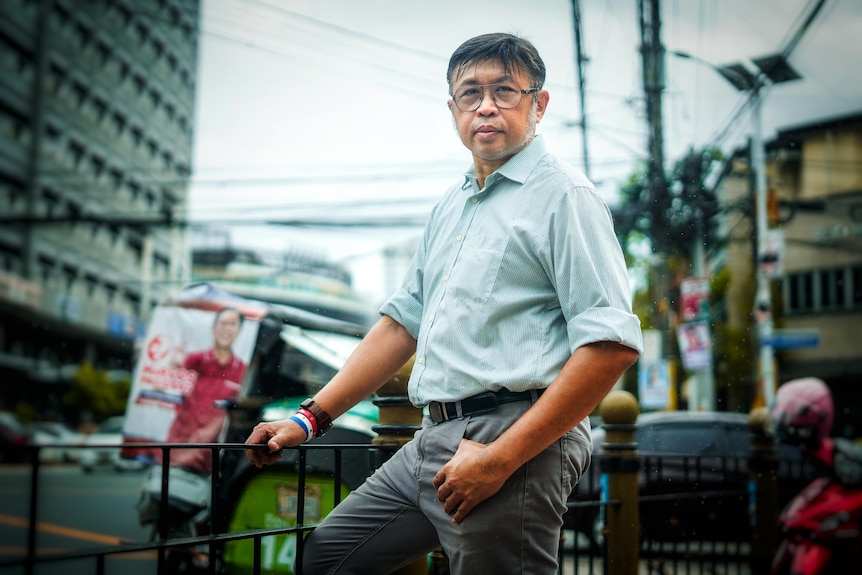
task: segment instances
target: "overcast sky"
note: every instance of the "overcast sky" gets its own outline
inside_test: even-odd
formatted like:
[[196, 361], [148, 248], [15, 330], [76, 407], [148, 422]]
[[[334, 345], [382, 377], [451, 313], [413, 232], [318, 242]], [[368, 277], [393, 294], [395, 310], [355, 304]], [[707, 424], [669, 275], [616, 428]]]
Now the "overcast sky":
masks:
[[[450, 53], [469, 37], [495, 31], [517, 33], [536, 44], [548, 68], [549, 111], [538, 127], [554, 152], [583, 169], [572, 0], [361, 0], [204, 0], [199, 63], [191, 216], [195, 219], [306, 219], [355, 221], [382, 216], [422, 220], [435, 200], [470, 165], [470, 156], [456, 136], [446, 104], [445, 70]], [[747, 60], [784, 50], [817, 0], [662, 0], [662, 41], [667, 50], [691, 53], [702, 62], [667, 56], [664, 101], [665, 156], [669, 165], [689, 148], [716, 144], [728, 152], [742, 145], [751, 132], [750, 116], [735, 113], [744, 97], [706, 64], [720, 65]], [[581, 0], [583, 47], [586, 57], [586, 106], [591, 176], [608, 202], [615, 202], [618, 185], [645, 156], [647, 137], [642, 84], [637, 0]], [[790, 55], [790, 63], [803, 79], [773, 87], [767, 92], [763, 113], [764, 136], [768, 139], [779, 129], [862, 111], [862, 78], [857, 61], [862, 50], [862, 0], [828, 0]], [[233, 229], [231, 242], [236, 247], [303, 250], [351, 265], [359, 288], [381, 298], [377, 252], [383, 247], [418, 235], [420, 228], [330, 229], [242, 225]]]

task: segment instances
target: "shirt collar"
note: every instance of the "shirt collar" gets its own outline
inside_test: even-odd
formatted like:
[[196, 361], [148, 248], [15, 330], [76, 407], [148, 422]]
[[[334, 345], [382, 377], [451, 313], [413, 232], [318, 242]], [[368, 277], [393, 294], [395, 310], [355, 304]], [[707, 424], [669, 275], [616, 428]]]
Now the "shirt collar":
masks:
[[[522, 150], [509, 159], [505, 164], [489, 175], [488, 179], [492, 182], [499, 177], [503, 177], [521, 184], [524, 183], [541, 158], [547, 154], [547, 148], [542, 135], [536, 135], [530, 143]], [[475, 183], [477, 179], [475, 166], [471, 166], [465, 174], [465, 181], [461, 189], [466, 189], [471, 183]], [[486, 181], [486, 186], [490, 182]]]

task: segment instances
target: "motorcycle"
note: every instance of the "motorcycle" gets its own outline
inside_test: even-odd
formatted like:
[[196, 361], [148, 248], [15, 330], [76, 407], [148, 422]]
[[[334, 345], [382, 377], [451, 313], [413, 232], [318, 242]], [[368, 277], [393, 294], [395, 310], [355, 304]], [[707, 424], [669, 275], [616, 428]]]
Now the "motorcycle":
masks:
[[862, 447], [847, 439], [828, 437], [835, 416], [831, 394], [824, 381], [816, 378], [804, 378], [785, 383], [779, 387], [770, 415], [775, 434], [782, 441], [799, 446], [822, 472], [787, 504], [779, 516], [780, 542], [771, 566], [771, 575], [827, 575], [844, 574], [862, 564], [862, 453]]
[[[210, 477], [181, 467], [172, 466], [168, 468], [168, 490], [166, 508], [167, 514], [163, 516], [162, 497], [162, 465], [154, 464], [145, 474], [137, 507], [139, 521], [141, 525], [151, 525], [151, 541], [158, 541], [179, 538], [195, 537], [210, 534], [210, 508], [211, 490]], [[202, 573], [209, 572], [209, 550], [206, 546], [170, 547], [166, 553], [167, 573]]]

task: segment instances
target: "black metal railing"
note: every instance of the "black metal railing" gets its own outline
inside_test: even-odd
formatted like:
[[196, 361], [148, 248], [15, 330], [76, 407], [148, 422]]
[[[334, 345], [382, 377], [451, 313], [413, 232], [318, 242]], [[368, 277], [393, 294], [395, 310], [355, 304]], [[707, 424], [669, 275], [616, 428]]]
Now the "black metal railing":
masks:
[[[750, 516], [747, 508], [749, 497], [744, 485], [747, 468], [743, 459], [687, 456], [640, 456], [639, 461], [645, 482], [640, 489], [641, 524], [640, 557], [645, 572], [658, 574], [687, 573], [694, 567], [707, 570], [721, 564], [723, 573], [750, 574]], [[170, 573], [169, 554], [191, 548], [206, 549], [207, 563], [202, 572], [219, 575], [231, 572], [220, 560], [221, 552], [228, 543], [244, 540], [252, 540], [251, 574], [261, 574], [262, 541], [268, 536], [291, 535], [296, 536], [296, 564], [301, 565], [303, 553], [303, 536], [318, 525], [305, 517], [309, 457], [320, 458], [319, 452], [331, 452], [332, 464], [326, 471], [333, 484], [332, 507], [341, 503], [345, 453], [365, 451], [376, 466], [397, 448], [367, 444], [331, 444], [311, 443], [285, 450], [285, 460], [290, 459], [296, 482], [295, 523], [291, 526], [228, 532], [228, 519], [232, 511], [231, 490], [224, 484], [234, 478], [213, 472], [210, 482], [210, 505], [208, 533], [189, 537], [172, 537], [165, 522], [156, 525], [154, 540], [123, 542], [117, 545], [53, 553], [39, 553], [36, 543], [40, 506], [39, 494], [43, 463], [39, 460], [40, 447], [31, 446], [26, 554], [0, 563], [0, 574], [8, 568], [17, 568], [26, 575], [34, 575], [37, 566], [89, 558], [93, 560], [93, 573], [104, 575], [107, 558], [149, 551], [155, 552], [158, 574]], [[560, 574], [607, 574], [603, 545], [564, 542], [560, 551]], [[210, 451], [214, 470], [225, 469], [225, 459], [245, 460], [244, 450], [267, 448], [233, 443], [187, 444], [134, 444], [134, 449], [159, 449], [163, 461], [170, 461], [170, 451], [177, 449], [205, 449]], [[572, 498], [563, 527], [565, 531], [590, 529], [590, 525], [574, 520], [581, 516], [594, 517], [622, 502], [603, 500], [597, 492], [588, 497]], [[162, 466], [159, 517], [169, 517], [171, 476], [169, 466]], [[680, 479], [705, 485], [715, 478], [721, 481], [697, 490], [657, 489], [667, 484], [679, 483]], [[598, 485], [601, 470], [595, 464], [581, 483]], [[694, 523], [676, 515], [693, 508], [703, 511]], [[55, 446], [87, 449], [123, 449], [117, 445], [89, 445], [85, 446]], [[801, 485], [807, 475], [801, 467], [787, 472]], [[711, 526], [710, 521], [724, 521], [733, 518], [729, 525]]]

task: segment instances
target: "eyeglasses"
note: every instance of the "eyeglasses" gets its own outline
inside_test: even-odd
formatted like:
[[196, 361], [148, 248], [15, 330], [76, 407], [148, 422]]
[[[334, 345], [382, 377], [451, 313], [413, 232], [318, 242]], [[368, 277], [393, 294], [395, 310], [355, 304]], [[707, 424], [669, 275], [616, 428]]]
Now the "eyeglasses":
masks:
[[521, 89], [517, 87], [505, 84], [496, 83], [484, 85], [469, 85], [463, 87], [451, 96], [455, 104], [462, 112], [471, 112], [477, 110], [484, 99], [486, 89], [490, 94], [493, 102], [499, 109], [509, 109], [518, 106], [524, 94], [532, 94], [538, 92], [540, 88]]

